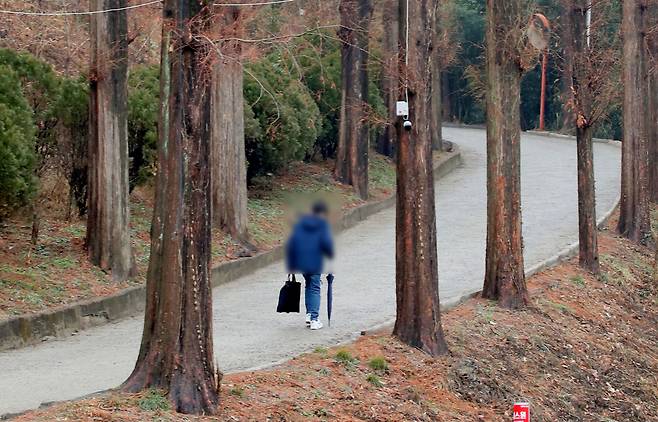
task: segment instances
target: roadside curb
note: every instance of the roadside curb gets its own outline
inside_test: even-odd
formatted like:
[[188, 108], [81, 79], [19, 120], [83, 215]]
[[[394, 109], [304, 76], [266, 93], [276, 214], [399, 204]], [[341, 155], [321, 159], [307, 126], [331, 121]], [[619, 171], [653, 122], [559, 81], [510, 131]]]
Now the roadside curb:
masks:
[[[578, 255], [580, 242], [576, 241], [564, 248], [554, 255], [525, 270], [525, 275], [527, 279], [534, 275], [551, 268]], [[456, 298], [452, 298], [446, 301], [441, 303], [441, 312], [453, 309], [470, 299], [481, 294], [481, 289], [474, 289]], [[617, 197], [612, 206], [604, 215], [597, 220], [597, 228], [600, 230], [604, 228], [619, 205], [620, 197]], [[576, 141], [574, 136], [542, 131], [528, 131], [525, 133], [565, 140]], [[593, 138], [594, 142], [609, 144], [615, 147], [621, 148], [622, 142], [609, 139]]]
[[[576, 141], [576, 137], [572, 135], [551, 132], [536, 130], [532, 130], [524, 132], [528, 134], [559, 139]], [[598, 143], [603, 143], [621, 147], [621, 141], [611, 139], [597, 138], [592, 138], [593, 142]]]
[[[578, 252], [579, 242], [574, 242], [553, 256], [533, 266], [524, 272], [527, 279], [536, 274], [553, 267], [576, 256]], [[388, 320], [370, 327], [360, 332], [355, 332], [351, 334], [335, 344], [336, 347], [346, 345], [356, 341], [359, 337], [368, 333], [372, 333], [392, 329], [395, 322], [395, 317]], [[471, 299], [480, 296], [482, 289], [474, 289], [459, 296], [440, 301], [440, 312], [443, 313], [454, 309]], [[267, 369], [278, 366], [290, 361], [290, 358], [285, 358], [275, 362], [261, 365], [236, 372], [252, 372]], [[617, 208], [619, 203], [618, 197], [613, 206], [598, 222], [596, 226], [600, 229], [605, 226]]]
[[[525, 277], [529, 278], [536, 274], [556, 266], [559, 264], [572, 258], [578, 254], [579, 242], [575, 241], [551, 257], [525, 270]], [[357, 340], [360, 336], [370, 333], [393, 329], [395, 318], [392, 318], [383, 322], [367, 328], [359, 332], [354, 332], [338, 341], [334, 346], [338, 347], [349, 344]], [[459, 296], [440, 301], [440, 312], [443, 313], [454, 309], [471, 299], [481, 295], [482, 289], [473, 289]], [[600, 229], [604, 228], [618, 207], [620, 199], [618, 196], [613, 205], [601, 218], [597, 219], [597, 228]], [[250, 372], [263, 370], [278, 366], [290, 361], [290, 358], [285, 358], [275, 362], [261, 365], [234, 372]], [[575, 140], [575, 137], [559, 134], [546, 135], [542, 132], [532, 131], [526, 132], [532, 134], [565, 140]], [[613, 140], [599, 139], [595, 139], [596, 142], [606, 143], [621, 148], [621, 142]], [[444, 123], [444, 127], [471, 128], [477, 128], [471, 125], [466, 125], [452, 124], [448, 125]]]
[[[102, 325], [141, 313], [145, 308], [146, 294], [145, 284], [128, 288], [109, 296], [84, 300], [61, 308], [13, 318], [0, 322], [0, 351], [33, 345], [57, 337], [65, 337], [75, 332], [96, 326]], [[212, 268], [211, 278], [213, 287], [236, 280], [282, 259], [284, 254], [284, 247], [280, 245], [254, 256], [226, 262]], [[354, 226], [371, 216], [381, 211], [395, 206], [396, 202], [395, 193], [385, 199], [359, 206], [347, 211], [334, 226], [334, 231], [338, 233]], [[443, 154], [434, 164], [434, 177], [436, 181], [462, 164], [460, 149], [455, 145], [454, 150]]]

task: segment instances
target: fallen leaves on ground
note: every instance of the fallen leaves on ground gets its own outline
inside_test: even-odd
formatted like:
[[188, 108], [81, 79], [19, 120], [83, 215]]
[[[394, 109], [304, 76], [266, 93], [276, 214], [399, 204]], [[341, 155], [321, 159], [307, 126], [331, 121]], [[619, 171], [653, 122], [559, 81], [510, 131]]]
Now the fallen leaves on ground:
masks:
[[532, 306], [522, 311], [508, 311], [482, 299], [473, 299], [442, 316], [450, 355], [435, 359], [402, 344], [385, 332], [370, 334], [347, 346], [327, 350], [320, 348], [273, 369], [225, 376], [222, 383], [220, 415], [212, 417], [196, 417], [175, 414], [169, 410], [144, 410], [140, 402], [145, 396], [113, 393], [81, 401], [59, 404], [18, 417], [16, 421], [304, 421], [308, 420], [357, 421], [511, 421], [512, 403], [521, 400], [531, 403], [532, 421], [658, 421], [658, 286], [651, 283], [652, 252], [605, 231], [600, 236], [602, 274], [598, 277], [582, 272], [574, 259], [529, 279]]

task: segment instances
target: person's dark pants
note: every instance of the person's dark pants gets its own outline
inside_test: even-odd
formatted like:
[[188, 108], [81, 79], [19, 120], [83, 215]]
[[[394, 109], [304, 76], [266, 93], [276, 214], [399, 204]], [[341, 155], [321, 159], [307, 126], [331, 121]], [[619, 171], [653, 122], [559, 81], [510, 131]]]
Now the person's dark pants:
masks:
[[305, 282], [305, 298], [306, 312], [311, 315], [311, 320], [318, 320], [321, 301], [321, 274], [304, 274]]

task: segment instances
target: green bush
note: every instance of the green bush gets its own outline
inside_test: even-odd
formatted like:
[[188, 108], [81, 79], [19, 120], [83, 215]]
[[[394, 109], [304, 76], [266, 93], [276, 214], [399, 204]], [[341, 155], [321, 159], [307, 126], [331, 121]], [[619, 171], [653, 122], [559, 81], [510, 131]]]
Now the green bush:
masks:
[[159, 115], [159, 66], [141, 66], [131, 70], [129, 77], [128, 110], [128, 129], [130, 164], [129, 176], [131, 189], [136, 185], [143, 184], [155, 174], [157, 157], [157, 143], [158, 131], [157, 126]]
[[320, 112], [308, 90], [300, 80], [291, 75], [282, 56], [278, 53], [272, 53], [261, 60], [248, 66], [245, 73], [244, 94], [246, 105], [250, 108], [259, 129], [255, 127], [250, 115], [246, 113], [246, 125], [247, 131], [245, 142], [249, 178], [278, 171], [292, 161], [304, 159], [311, 151], [320, 130]]
[[33, 118], [32, 112], [25, 97], [22, 92], [20, 79], [16, 72], [9, 66], [0, 63], [0, 217], [6, 216], [13, 208], [26, 204], [34, 190], [35, 183], [33, 173], [35, 159], [34, 148], [36, 129]]
[[322, 44], [320, 40], [310, 39], [310, 44], [301, 47], [296, 59], [304, 73], [303, 81], [312, 94], [322, 116], [322, 125], [317, 139], [314, 146], [314, 152], [319, 154], [326, 158], [335, 156], [337, 145], [339, 120], [341, 101], [341, 54], [338, 42], [329, 42]]
[[28, 53], [19, 52], [5, 48], [0, 48], [0, 64], [5, 65], [11, 68], [20, 81], [21, 90], [33, 114], [33, 119], [37, 127], [36, 138], [37, 165], [39, 169], [45, 165], [46, 158], [57, 155], [57, 141], [54, 129], [57, 123], [53, 105], [57, 100], [60, 94], [60, 81], [51, 66]]
[[[314, 152], [319, 154], [324, 158], [334, 157], [336, 152], [338, 137], [338, 130], [341, 102], [341, 55], [340, 42], [321, 35], [316, 35], [300, 41], [294, 49], [288, 49], [287, 65], [291, 73], [301, 72], [303, 82], [310, 92], [317, 105], [321, 115], [321, 127], [316, 141], [314, 145]], [[372, 51], [369, 66], [368, 104], [370, 105], [372, 138], [380, 130], [381, 124], [386, 115], [386, 109], [378, 87], [378, 79], [381, 69], [375, 65], [378, 61], [376, 52]]]
[[15, 76], [29, 111], [29, 121], [33, 123], [32, 128], [24, 132], [25, 138], [30, 138], [31, 152], [30, 168], [35, 176], [40, 176], [44, 169], [52, 169], [68, 178], [71, 191], [80, 211], [84, 212], [86, 200], [86, 185], [87, 181], [86, 158], [88, 123], [88, 84], [83, 78], [71, 79], [58, 77], [50, 65], [27, 53], [23, 53], [0, 47], [0, 65], [10, 69]]

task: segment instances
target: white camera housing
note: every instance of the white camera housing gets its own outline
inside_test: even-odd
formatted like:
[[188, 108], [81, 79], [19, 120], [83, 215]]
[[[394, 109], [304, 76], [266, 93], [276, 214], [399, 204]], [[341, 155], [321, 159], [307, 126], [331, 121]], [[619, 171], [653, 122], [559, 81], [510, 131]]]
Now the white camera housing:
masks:
[[405, 101], [397, 101], [396, 104], [396, 115], [399, 117], [404, 117], [409, 115], [409, 110], [408, 103]]

